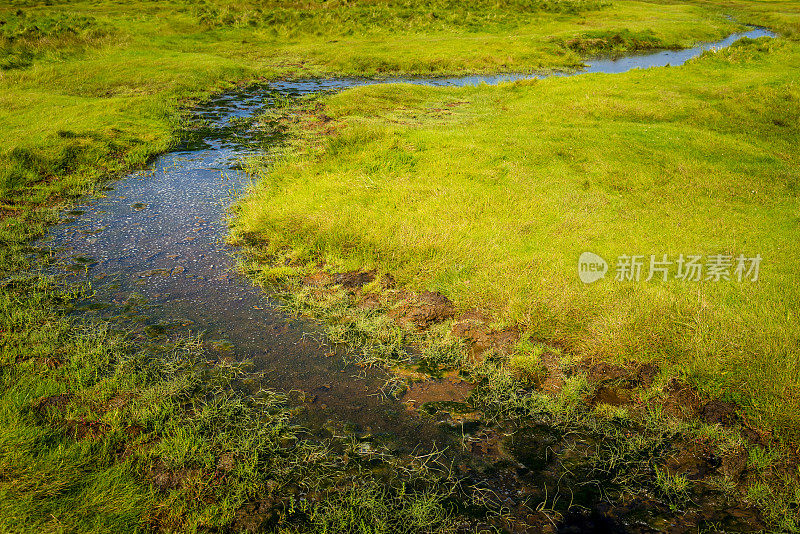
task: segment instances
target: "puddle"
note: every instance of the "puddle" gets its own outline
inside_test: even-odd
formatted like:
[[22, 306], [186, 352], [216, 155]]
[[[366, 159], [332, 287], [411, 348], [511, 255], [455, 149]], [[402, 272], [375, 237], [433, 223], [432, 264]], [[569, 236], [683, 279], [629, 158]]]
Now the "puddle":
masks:
[[[459, 450], [466, 477], [489, 488], [511, 510], [522, 502], [540, 502], [568, 483], [582, 489], [580, 504], [588, 509], [598, 503], [601, 491], [552, 467], [550, 452], [569, 445], [586, 448], [573, 438], [566, 441], [547, 428], [533, 427], [520, 432], [491, 430], [469, 419], [440, 417], [443, 411], [458, 412], [447, 400], [464, 400], [470, 389], [459, 382], [415, 386], [407, 395], [418, 405], [433, 406], [433, 416], [423, 417], [403, 403], [381, 395], [385, 374], [346, 364], [341, 356], [326, 345], [320, 327], [310, 322], [285, 317], [274, 300], [234, 272], [234, 251], [226, 245], [225, 209], [249, 184], [249, 179], [240, 169], [240, 159], [281, 142], [280, 132], [253, 128], [251, 118], [283, 99], [366, 84], [398, 82], [456, 86], [542, 77], [535, 74], [428, 78], [348, 79], [282, 81], [264, 85], [256, 85], [214, 97], [195, 110], [196, 136], [156, 160], [147, 170], [132, 174], [106, 189], [104, 197], [89, 199], [64, 214], [65, 220], [52, 228], [47, 238], [36, 244], [37, 250], [50, 248], [56, 260], [56, 271], [72, 279], [91, 281], [92, 299], [77, 306], [80, 312], [129, 322], [144, 321], [139, 332], [150, 339], [175, 333], [202, 332], [210, 349], [220, 357], [252, 360], [255, 370], [263, 372], [262, 386], [285, 391], [302, 391], [307, 426], [335, 434], [342, 431], [364, 436], [379, 436], [398, 453], [449, 447]], [[590, 61], [584, 72], [611, 73], [670, 64], [678, 65], [708, 49], [727, 46], [741, 37], [775, 36], [764, 29], [757, 29], [687, 50], [658, 52], [621, 58]], [[572, 521], [590, 531], [586, 513]], [[614, 529], [632, 530], [615, 522]], [[547, 505], [565, 507], [567, 501]], [[652, 502], [644, 498], [644, 509]]]

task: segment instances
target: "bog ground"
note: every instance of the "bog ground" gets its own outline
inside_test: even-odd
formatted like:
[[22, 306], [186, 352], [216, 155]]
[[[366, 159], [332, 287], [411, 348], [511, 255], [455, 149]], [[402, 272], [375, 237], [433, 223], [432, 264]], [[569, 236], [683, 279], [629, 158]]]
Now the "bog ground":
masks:
[[[14, 0], [0, 7], [0, 528], [9, 532], [215, 531], [347, 532], [582, 531], [798, 531], [800, 370], [798, 153], [800, 116], [798, 2], [563, 0], [480, 2], [329, 1], [77, 2]], [[58, 253], [35, 239], [89, 215], [64, 212], [81, 195], [103, 195], [132, 170], [148, 168], [158, 154], [171, 153], [173, 172], [186, 172], [211, 138], [248, 156], [224, 170], [246, 169], [254, 183], [229, 210], [204, 210], [233, 245], [213, 260], [248, 276], [225, 283], [260, 285], [283, 306], [285, 321], [311, 317], [330, 345], [317, 358], [339, 358], [380, 384], [362, 420], [379, 420], [388, 405], [403, 414], [396, 433], [447, 444], [439, 456], [354, 424], [325, 393], [370, 390], [349, 373], [307, 392], [294, 385], [263, 390], [262, 369], [241, 362], [241, 346], [159, 318], [152, 300], [120, 283], [94, 258], [80, 257], [60, 271]], [[745, 24], [767, 27], [778, 37], [742, 40], [679, 66], [461, 87], [368, 85], [306, 95], [269, 89], [280, 79], [576, 72], [587, 58], [681, 49], [748, 29]], [[614, 281], [614, 261], [621, 255], [762, 257], [759, 280], [643, 281]], [[586, 286], [578, 280], [577, 259], [588, 250], [612, 263], [607, 279]], [[238, 98], [269, 102], [261, 114], [215, 123]], [[130, 285], [192, 273], [182, 266], [139, 276]], [[133, 213], [155, 218], [154, 201], [136, 198]], [[158, 161], [136, 179], [160, 180]], [[208, 97], [230, 91], [225, 104]]]

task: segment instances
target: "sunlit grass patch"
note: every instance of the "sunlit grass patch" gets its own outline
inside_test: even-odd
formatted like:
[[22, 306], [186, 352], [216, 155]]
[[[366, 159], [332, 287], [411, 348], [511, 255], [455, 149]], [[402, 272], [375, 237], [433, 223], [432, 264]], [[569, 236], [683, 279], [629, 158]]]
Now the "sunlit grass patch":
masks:
[[[524, 325], [530, 335], [583, 357], [656, 361], [674, 374], [686, 376], [705, 393], [738, 401], [753, 418], [791, 435], [797, 377], [792, 342], [798, 335], [798, 323], [784, 296], [797, 294], [796, 261], [787, 251], [795, 231], [797, 175], [792, 155], [797, 143], [798, 94], [784, 65], [798, 52], [793, 41], [749, 41], [702, 57], [679, 69], [664, 68], [613, 76], [594, 75], [474, 88], [364, 87], [326, 98], [324, 112], [342, 126], [321, 145], [281, 162], [242, 206], [235, 230], [266, 235], [274, 246], [302, 247], [312, 255], [351, 267], [378, 266], [412, 287], [441, 290], [463, 308], [493, 306], [506, 320]], [[622, 254], [757, 254], [770, 258], [758, 282], [602, 282], [586, 287], [577, 279], [577, 257], [587, 249], [612, 260]], [[466, 102], [445, 119], [425, 117], [425, 109], [444, 107], [448, 102]], [[399, 113], [416, 116], [410, 125], [394, 121]]]

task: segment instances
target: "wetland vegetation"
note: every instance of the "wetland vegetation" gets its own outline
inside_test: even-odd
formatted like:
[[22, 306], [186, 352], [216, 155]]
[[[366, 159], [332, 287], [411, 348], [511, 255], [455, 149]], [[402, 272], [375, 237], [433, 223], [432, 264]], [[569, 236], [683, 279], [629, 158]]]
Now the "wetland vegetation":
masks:
[[[354, 532], [584, 531], [798, 531], [799, 527], [800, 388], [798, 144], [800, 140], [800, 5], [792, 1], [685, 0], [667, 1], [524, 0], [460, 2], [246, 0], [81, 2], [14, 0], [0, 8], [0, 337], [0, 529], [11, 532], [211, 531]], [[230, 212], [230, 242], [241, 248], [240, 271], [281, 298], [287, 313], [317, 319], [331, 343], [347, 346], [349, 362], [388, 370], [383, 393], [451, 434], [456, 451], [400, 453], [367, 432], [305, 426], [312, 393], [262, 388], [258, 371], [192, 331], [153, 335], [76, 307], [95, 295], [92, 285], [52, 274], [53, 254], [33, 245], [79, 195], [102, 195], [108, 182], [202, 136], [205, 127], [190, 118], [209, 96], [250, 83], [313, 77], [436, 76], [483, 73], [575, 72], [588, 57], [682, 48], [744, 30], [744, 23], [769, 27], [779, 38], [744, 39], [675, 67], [459, 87], [382, 84], [290, 97], [255, 118], [236, 119], [229, 129], [280, 131], [283, 142], [241, 162], [255, 182]], [[577, 258], [587, 249], [611, 260], [622, 255], [742, 255], [763, 257], [759, 281], [613, 281], [584, 285], [577, 277]], [[130, 296], [124, 304], [132, 316], [144, 313]], [[91, 258], [78, 266], [89, 274]]]

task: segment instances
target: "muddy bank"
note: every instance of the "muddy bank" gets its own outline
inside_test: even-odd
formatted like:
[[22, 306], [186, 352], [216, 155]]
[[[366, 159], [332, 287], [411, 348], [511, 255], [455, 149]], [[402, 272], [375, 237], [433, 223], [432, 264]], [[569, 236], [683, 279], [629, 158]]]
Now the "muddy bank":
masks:
[[[340, 329], [390, 320], [403, 347], [361, 362], [392, 369], [392, 392], [410, 411], [435, 424], [452, 438], [444, 455], [453, 465], [455, 476], [483, 497], [492, 509], [507, 509], [511, 512], [491, 524], [513, 532], [695, 532], [709, 529], [719, 532], [757, 532], [768, 528], [769, 522], [748, 495], [749, 488], [765, 479], [765, 474], [750, 462], [751, 450], [774, 449], [780, 445], [742, 418], [736, 404], [704, 397], [691, 385], [663, 374], [656, 364], [574, 361], [562, 350], [524, 338], [525, 325], [501, 326], [487, 313], [479, 310], [460, 311], [443, 294], [399, 288], [391, 275], [370, 271], [331, 272], [308, 265], [293, 265], [305, 274], [283, 279], [292, 309]], [[513, 364], [525, 343], [534, 345], [535, 366]], [[346, 347], [357, 362], [367, 351], [359, 343], [348, 342]], [[276, 265], [289, 265], [280, 255], [273, 258]]]

